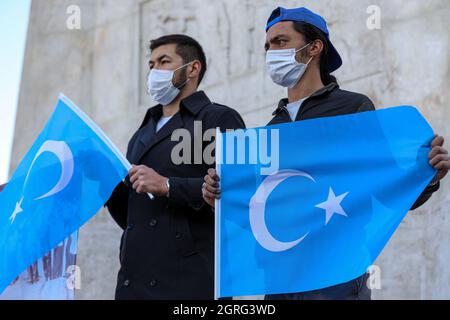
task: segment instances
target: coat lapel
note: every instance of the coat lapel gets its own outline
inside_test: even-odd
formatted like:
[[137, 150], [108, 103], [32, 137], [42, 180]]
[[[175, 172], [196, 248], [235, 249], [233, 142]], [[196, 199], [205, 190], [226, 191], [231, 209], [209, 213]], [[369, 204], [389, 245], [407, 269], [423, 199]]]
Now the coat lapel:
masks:
[[155, 146], [170, 136], [174, 130], [184, 127], [184, 123], [180, 112], [178, 112], [157, 132], [155, 132], [156, 128], [156, 121], [152, 118], [143, 129], [141, 132], [138, 143], [140, 144], [136, 153], [136, 163], [140, 163], [143, 157]]
[[150, 109], [149, 109], [141, 126], [139, 134], [130, 153], [129, 159], [131, 163], [135, 164], [139, 163], [146, 154], [155, 146], [172, 134], [174, 130], [185, 127], [185, 122], [193, 121], [196, 115], [206, 106], [211, 103], [209, 99], [203, 91], [198, 91], [180, 102], [180, 111], [171, 118], [157, 133], [155, 132], [158, 121], [162, 115], [162, 106], [158, 105]]
[[155, 135], [155, 127], [154, 123], [150, 117], [148, 122], [140, 128], [137, 139], [134, 142], [130, 154], [128, 158], [132, 164], [137, 164], [140, 156], [146, 146], [150, 145]]

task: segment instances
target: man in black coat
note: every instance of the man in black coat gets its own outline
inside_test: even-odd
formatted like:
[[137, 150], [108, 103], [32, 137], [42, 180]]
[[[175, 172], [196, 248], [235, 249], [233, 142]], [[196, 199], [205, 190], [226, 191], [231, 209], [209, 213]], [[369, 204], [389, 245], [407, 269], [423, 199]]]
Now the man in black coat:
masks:
[[[152, 41], [150, 47], [151, 53], [148, 83], [149, 94], [161, 104], [149, 109], [141, 126], [131, 139], [128, 146], [127, 157], [133, 165], [126, 180], [118, 185], [106, 205], [114, 219], [124, 231], [121, 241], [120, 252], [121, 267], [118, 276], [116, 292], [116, 299], [213, 299], [213, 268], [214, 216], [210, 207], [206, 205], [202, 197], [203, 176], [214, 163], [204, 158], [203, 153], [209, 145], [208, 141], [202, 142], [203, 134], [216, 128], [221, 130], [243, 128], [245, 124], [239, 114], [233, 109], [211, 102], [203, 91], [196, 91], [206, 71], [206, 60], [201, 46], [192, 38], [182, 35], [168, 35]], [[147, 193], [155, 196], [152, 201]]]
[[[288, 98], [281, 100], [273, 114], [273, 118], [268, 125], [326, 117], [376, 110], [370, 99], [364, 95], [340, 89], [335, 78], [329, 74], [341, 66], [342, 60], [330, 41], [327, 27], [324, 19], [305, 8], [288, 9], [278, 8], [272, 12], [266, 28], [267, 34], [266, 48], [267, 52], [267, 69], [274, 82], [287, 88]], [[371, 292], [367, 285], [368, 273], [358, 278], [345, 283], [315, 291], [266, 296], [266, 300], [320, 300], [324, 299], [333, 300], [351, 299], [356, 300], [371, 300]], [[414, 210], [426, 202], [439, 188], [440, 182], [447, 174], [450, 168], [450, 160], [447, 150], [443, 147], [444, 141], [443, 137], [437, 136], [431, 143], [432, 149], [429, 155], [430, 163], [438, 172], [435, 178], [419, 197], [411, 209]], [[219, 177], [214, 169], [209, 169], [203, 189], [204, 200], [214, 207], [214, 199], [220, 198]]]

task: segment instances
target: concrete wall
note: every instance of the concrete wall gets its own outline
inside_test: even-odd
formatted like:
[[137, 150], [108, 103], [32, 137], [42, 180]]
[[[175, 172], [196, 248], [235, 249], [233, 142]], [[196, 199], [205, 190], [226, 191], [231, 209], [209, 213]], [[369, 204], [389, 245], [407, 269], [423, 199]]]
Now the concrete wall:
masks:
[[[268, 121], [279, 99], [285, 96], [284, 90], [274, 85], [265, 73], [264, 56], [265, 22], [272, 9], [279, 5], [290, 7], [306, 5], [325, 16], [329, 22], [333, 41], [343, 57], [344, 65], [336, 74], [342, 87], [369, 95], [378, 107], [409, 104], [418, 106], [437, 132], [446, 137], [450, 149], [450, 116], [448, 88], [450, 84], [450, 2], [443, 0], [419, 1], [382, 0], [257, 1], [241, 0], [148, 0], [33, 0], [18, 111], [11, 170], [15, 169], [52, 112], [59, 92], [64, 92], [88, 113], [123, 151], [149, 105], [153, 104], [145, 94], [145, 82], [149, 40], [167, 33], [185, 33], [198, 39], [208, 55], [209, 69], [202, 88], [207, 91], [212, 100], [232, 106], [240, 111], [249, 127], [263, 125]], [[381, 267], [382, 289], [374, 292], [375, 299], [450, 299], [450, 269], [447, 263], [450, 259], [450, 216], [447, 209], [450, 204], [449, 181], [445, 181], [440, 191], [424, 206], [407, 217], [376, 263]], [[81, 229], [78, 260], [82, 273], [82, 288], [77, 295], [79, 299], [109, 299], [113, 297], [117, 271], [120, 230], [104, 210]], [[81, 8], [82, 23], [80, 31], [66, 28], [67, 7], [74, 4]], [[381, 8], [381, 30], [370, 30], [366, 27], [367, 7], [373, 3]]]

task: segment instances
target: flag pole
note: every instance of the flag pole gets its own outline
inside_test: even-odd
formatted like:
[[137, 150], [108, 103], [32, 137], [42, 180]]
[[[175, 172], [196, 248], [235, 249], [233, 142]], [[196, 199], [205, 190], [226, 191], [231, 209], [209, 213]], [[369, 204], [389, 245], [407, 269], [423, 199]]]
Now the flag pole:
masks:
[[[215, 239], [214, 262], [214, 299], [218, 301], [220, 290], [220, 273], [219, 275], [220, 267], [220, 213], [220, 199], [215, 199], [215, 234]], [[221, 176], [222, 152], [222, 134], [220, 128], [216, 128], [216, 136], [215, 141], [216, 145], [215, 149], [216, 167], [216, 172], [219, 177]]]

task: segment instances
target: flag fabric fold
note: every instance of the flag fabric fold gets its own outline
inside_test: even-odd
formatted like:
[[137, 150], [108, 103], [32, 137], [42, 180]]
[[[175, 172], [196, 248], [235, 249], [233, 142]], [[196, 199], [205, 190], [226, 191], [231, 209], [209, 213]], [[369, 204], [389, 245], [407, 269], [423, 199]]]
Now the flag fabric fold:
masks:
[[[361, 276], [374, 262], [414, 203], [433, 178], [436, 172], [428, 163], [428, 156], [434, 136], [433, 131], [426, 121], [414, 107], [403, 106], [375, 111], [335, 117], [323, 118], [248, 130], [245, 137], [255, 137], [256, 144], [248, 143], [243, 147], [246, 160], [252, 159], [251, 153], [263, 150], [275, 150], [271, 156], [273, 161], [276, 151], [279, 156], [277, 168], [268, 173], [262, 173], [268, 162], [259, 154], [255, 163], [229, 160], [238, 158], [239, 148], [232, 144], [242, 133], [231, 132], [219, 134], [217, 141], [217, 170], [221, 178], [221, 198], [216, 204], [216, 297], [290, 293], [320, 289], [347, 282]], [[271, 135], [272, 130], [277, 130], [277, 135]], [[253, 136], [248, 131], [256, 131]]]
[[5, 188], [0, 194], [0, 293], [20, 274], [28, 267], [62, 242], [98, 212], [108, 199], [116, 186], [127, 174], [130, 164], [101, 130], [89, 117], [64, 95], [60, 95], [57, 107], [45, 127], [19, 165]]

